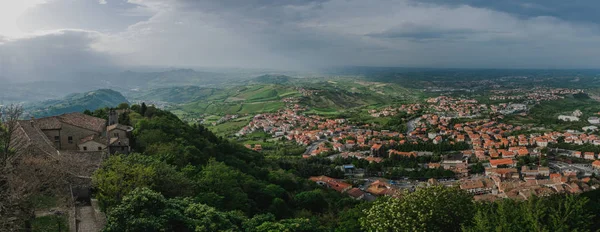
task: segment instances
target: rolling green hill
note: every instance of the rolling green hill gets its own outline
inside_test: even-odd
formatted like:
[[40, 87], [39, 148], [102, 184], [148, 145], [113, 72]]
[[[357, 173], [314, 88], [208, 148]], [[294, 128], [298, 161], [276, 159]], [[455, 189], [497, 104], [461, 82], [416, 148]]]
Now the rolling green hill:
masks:
[[278, 111], [286, 105], [281, 99], [292, 97], [296, 98], [300, 104], [312, 108], [314, 113], [325, 112], [334, 112], [357, 107], [383, 105], [399, 102], [412, 101], [416, 99], [415, 95], [409, 96], [409, 91], [396, 85], [388, 84], [373, 86], [364, 86], [360, 84], [341, 84], [326, 82], [300, 83], [293, 85], [269, 84], [235, 87], [223, 90], [218, 94], [200, 100], [178, 105], [173, 108], [177, 114], [181, 116], [185, 114], [202, 115], [247, 114]]
[[291, 82], [294, 81], [294, 78], [284, 75], [272, 74], [268, 74], [266, 75], [262, 75], [252, 79], [249, 81], [250, 83], [263, 84], [286, 84]]
[[174, 87], [153, 89], [132, 94], [131, 95], [131, 99], [136, 99], [148, 101], [159, 101], [173, 103], [183, 103], [195, 101], [208, 98], [217, 94], [221, 90], [213, 88], [206, 88], [195, 86], [183, 86], [179, 87]]
[[371, 107], [387, 105], [395, 103], [412, 102], [420, 98], [421, 92], [408, 89], [398, 84], [366, 81], [356, 78], [341, 77], [337, 78], [294, 78], [282, 75], [264, 75], [232, 86], [221, 88], [211, 88], [191, 86], [168, 87], [148, 90], [129, 95], [131, 99], [142, 101], [154, 101], [171, 103], [168, 109], [186, 121], [196, 121], [212, 116], [221, 116], [229, 114], [253, 114], [276, 111], [284, 108], [286, 104], [283, 99], [294, 98], [299, 104], [310, 108], [310, 113], [329, 114], [354, 108], [367, 106]]
[[263, 112], [271, 112], [279, 110], [286, 105], [281, 100], [286, 97], [302, 96], [293, 86], [276, 85], [270, 84], [265, 85], [241, 86], [215, 91], [213, 95], [208, 96], [203, 99], [181, 104], [172, 108], [180, 117], [184, 114], [202, 114], [213, 115], [236, 114], [249, 114]]
[[121, 103], [128, 103], [128, 100], [120, 93], [116, 91], [108, 89], [102, 89], [83, 93], [70, 94], [62, 99], [53, 100], [49, 100], [31, 104], [25, 106], [25, 111], [32, 116], [39, 117], [53, 116], [73, 112], [81, 112], [87, 109], [92, 110], [105, 107], [115, 107]]

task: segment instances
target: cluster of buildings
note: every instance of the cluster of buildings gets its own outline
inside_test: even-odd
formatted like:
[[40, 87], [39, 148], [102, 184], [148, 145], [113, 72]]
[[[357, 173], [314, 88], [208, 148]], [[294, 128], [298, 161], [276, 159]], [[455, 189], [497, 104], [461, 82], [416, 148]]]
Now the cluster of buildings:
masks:
[[479, 104], [477, 100], [473, 99], [464, 99], [456, 98], [445, 96], [438, 96], [440, 97], [426, 99], [426, 102], [430, 104], [429, 107], [430, 111], [438, 115], [456, 118], [472, 118], [480, 115], [483, 111], [487, 110], [487, 105], [483, 104]]
[[537, 103], [544, 101], [549, 101], [554, 100], [563, 99], [565, 95], [583, 93], [583, 90], [579, 89], [557, 88], [535, 88], [533, 89], [521, 89], [499, 90], [493, 90], [491, 91], [493, 95], [488, 98], [491, 100], [528, 100]]
[[575, 111], [570, 114], [572, 115], [560, 115], [559, 114], [558, 119], [564, 121], [569, 121], [571, 122], [575, 121], [579, 121], [581, 116], [584, 114], [579, 110], [575, 110]]
[[70, 113], [57, 116], [18, 121], [17, 129], [14, 133], [12, 138], [11, 145], [18, 153], [22, 153], [38, 155], [40, 154], [53, 156], [63, 153], [88, 153], [93, 152], [109, 154], [120, 153], [130, 153], [130, 142], [129, 138], [133, 129], [132, 127], [118, 124], [118, 118], [119, 112], [112, 110], [109, 113], [109, 121], [80, 113]]
[[364, 190], [356, 187], [354, 187], [350, 184], [344, 181], [325, 176], [313, 176], [308, 179], [312, 181], [323, 187], [331, 189], [341, 193], [346, 194], [353, 199], [360, 200], [364, 199], [367, 195], [372, 196], [380, 196], [401, 197], [402, 191], [395, 187], [391, 184], [385, 181], [377, 180], [369, 184]]
[[318, 94], [318, 90], [316, 90], [308, 89], [299, 87], [295, 89], [297, 90], [297, 91], [303, 95], [301, 96], [311, 96], [316, 94], [317, 92]]
[[459, 181], [460, 188], [475, 195], [475, 200], [493, 200], [503, 198], [510, 198], [520, 200], [525, 200], [533, 196], [546, 196], [557, 193], [579, 193], [600, 188], [600, 180], [590, 177], [579, 178], [573, 173], [550, 173], [549, 169], [544, 167], [534, 168], [523, 166], [519, 173], [516, 168], [492, 168], [486, 169], [485, 177], [479, 177], [467, 179], [463, 179]]
[[[468, 145], [468, 149], [455, 152], [446, 156], [439, 162], [423, 164], [424, 168], [444, 169], [453, 171], [460, 180], [458, 184], [464, 189], [475, 194], [480, 198], [526, 198], [532, 195], [543, 195], [559, 192], [578, 192], [597, 188], [596, 180], [587, 177], [581, 178], [581, 173], [557, 170], [541, 166], [542, 150], [550, 144], [561, 142], [581, 145], [586, 144], [600, 145], [600, 137], [591, 133], [571, 131], [564, 132], [524, 133], [529, 128], [499, 122], [492, 119], [476, 119], [457, 123], [452, 119], [468, 117], [486, 112], [507, 110], [520, 111], [527, 109], [525, 104], [507, 104], [490, 107], [471, 99], [461, 99], [444, 96], [428, 99], [426, 104], [410, 104], [397, 108], [389, 108], [368, 111], [374, 116], [391, 116], [399, 112], [430, 112], [413, 121], [414, 127], [408, 132], [369, 129], [369, 126], [356, 126], [344, 119], [334, 119], [311, 115], [304, 115], [301, 108], [290, 108], [274, 113], [256, 115], [252, 121], [237, 133], [241, 136], [258, 130], [310, 147], [309, 151], [304, 158], [334, 151], [343, 157], [353, 157], [379, 163], [392, 156], [414, 157], [432, 155], [428, 152], [418, 151], [406, 152], [393, 149], [404, 144], [452, 144], [463, 143]], [[372, 195], [395, 195], [395, 188], [384, 181], [371, 187]], [[596, 153], [571, 151], [568, 156], [586, 159], [593, 163], [593, 168], [600, 169], [600, 162]], [[344, 193], [352, 188], [330, 178], [318, 177], [326, 181], [312, 180], [337, 190]], [[472, 166], [469, 161], [473, 156], [486, 165], [484, 175], [472, 175], [468, 173]], [[518, 158], [523, 156], [540, 158], [535, 167], [523, 166], [517, 169]], [[579, 90], [558, 89], [548, 93], [558, 95]], [[581, 111], [575, 111], [574, 116], [581, 116]], [[539, 92], [538, 99], [542, 99], [543, 94]], [[360, 192], [353, 189], [354, 194]]]
[[523, 113], [524, 111], [528, 110], [528, 108], [526, 104], [505, 103], [501, 103], [497, 105], [490, 105], [489, 110], [493, 113], [499, 113], [505, 115], [521, 112]]
[[393, 116], [400, 112], [405, 112], [408, 114], [415, 114], [419, 111], [425, 108], [425, 105], [421, 104], [404, 104], [399, 107], [387, 107], [383, 109], [373, 109], [368, 111], [369, 114], [373, 117], [384, 117]]
[[238, 115], [225, 115], [215, 122], [213, 122], [213, 126], [219, 124], [224, 123], [231, 120], [235, 119], [239, 117]]

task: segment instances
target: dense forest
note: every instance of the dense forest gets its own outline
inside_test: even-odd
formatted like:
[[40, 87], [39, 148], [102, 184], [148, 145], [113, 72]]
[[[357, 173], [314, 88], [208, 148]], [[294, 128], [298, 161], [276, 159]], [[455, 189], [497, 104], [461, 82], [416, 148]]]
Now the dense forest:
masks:
[[[335, 177], [341, 174], [334, 167], [340, 162], [321, 158], [301, 159], [290, 157], [267, 159], [261, 154], [217, 136], [202, 126], [186, 124], [169, 112], [145, 105], [132, 105], [129, 113], [121, 118], [121, 122], [134, 126], [135, 153], [128, 155], [115, 155], [104, 161], [102, 167], [95, 172], [93, 179], [95, 194], [107, 216], [106, 231], [462, 231], [588, 231], [598, 229], [599, 191], [577, 196], [567, 195], [556, 195], [549, 198], [532, 198], [527, 201], [504, 200], [493, 203], [477, 203], [472, 201], [472, 196], [458, 189], [439, 186], [419, 189], [412, 193], [406, 193], [400, 198], [381, 198], [374, 202], [357, 201], [332, 190], [321, 188], [306, 179], [312, 175], [329, 175]], [[98, 110], [89, 114], [103, 116], [105, 110]]]

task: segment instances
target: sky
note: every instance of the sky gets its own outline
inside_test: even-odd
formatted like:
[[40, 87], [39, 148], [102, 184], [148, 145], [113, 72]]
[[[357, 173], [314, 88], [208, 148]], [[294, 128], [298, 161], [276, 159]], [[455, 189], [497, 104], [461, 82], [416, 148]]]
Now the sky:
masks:
[[102, 70], [118, 67], [226, 67], [307, 70], [338, 66], [375, 66], [453, 68], [600, 68], [600, 1], [593, 0], [382, 0], [120, 0], [0, 0], [0, 78], [40, 80], [59, 77], [71, 72]]

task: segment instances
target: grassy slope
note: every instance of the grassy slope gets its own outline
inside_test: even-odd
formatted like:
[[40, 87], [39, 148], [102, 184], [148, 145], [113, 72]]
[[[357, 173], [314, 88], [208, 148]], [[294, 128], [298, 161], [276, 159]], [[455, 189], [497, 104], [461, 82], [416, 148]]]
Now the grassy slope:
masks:
[[[397, 84], [374, 82], [368, 82], [353, 78], [288, 78], [276, 76], [268, 76], [258, 78], [245, 84], [247, 85], [212, 90], [211, 95], [206, 96], [204, 92], [196, 93], [179, 89], [173, 90], [161, 90], [169, 94], [183, 91], [186, 96], [201, 96], [201, 99], [176, 105], [169, 110], [184, 119], [189, 118], [204, 118], [207, 123], [213, 122], [206, 119], [213, 115], [222, 116], [228, 114], [253, 115], [258, 113], [273, 112], [284, 108], [285, 104], [282, 99], [290, 97], [295, 97], [299, 99], [301, 104], [310, 108], [309, 113], [325, 115], [334, 115], [349, 109], [380, 107], [397, 103], [413, 102], [421, 98], [422, 92], [407, 89]], [[212, 127], [220, 134], [236, 131], [243, 126], [240, 121], [236, 120]], [[315, 94], [303, 96], [299, 89], [307, 89]], [[199, 91], [206, 91], [206, 88], [195, 88]], [[159, 99], [163, 94], [154, 93]]]
[[280, 100], [285, 97], [298, 95], [298, 92], [291, 86], [267, 84], [265, 85], [255, 85], [251, 86], [235, 87], [228, 89], [221, 90], [205, 99], [191, 102], [179, 105], [173, 110], [179, 110], [183, 112], [198, 114], [218, 115], [231, 114], [249, 114], [263, 112], [271, 112], [282, 108], [285, 104]]

